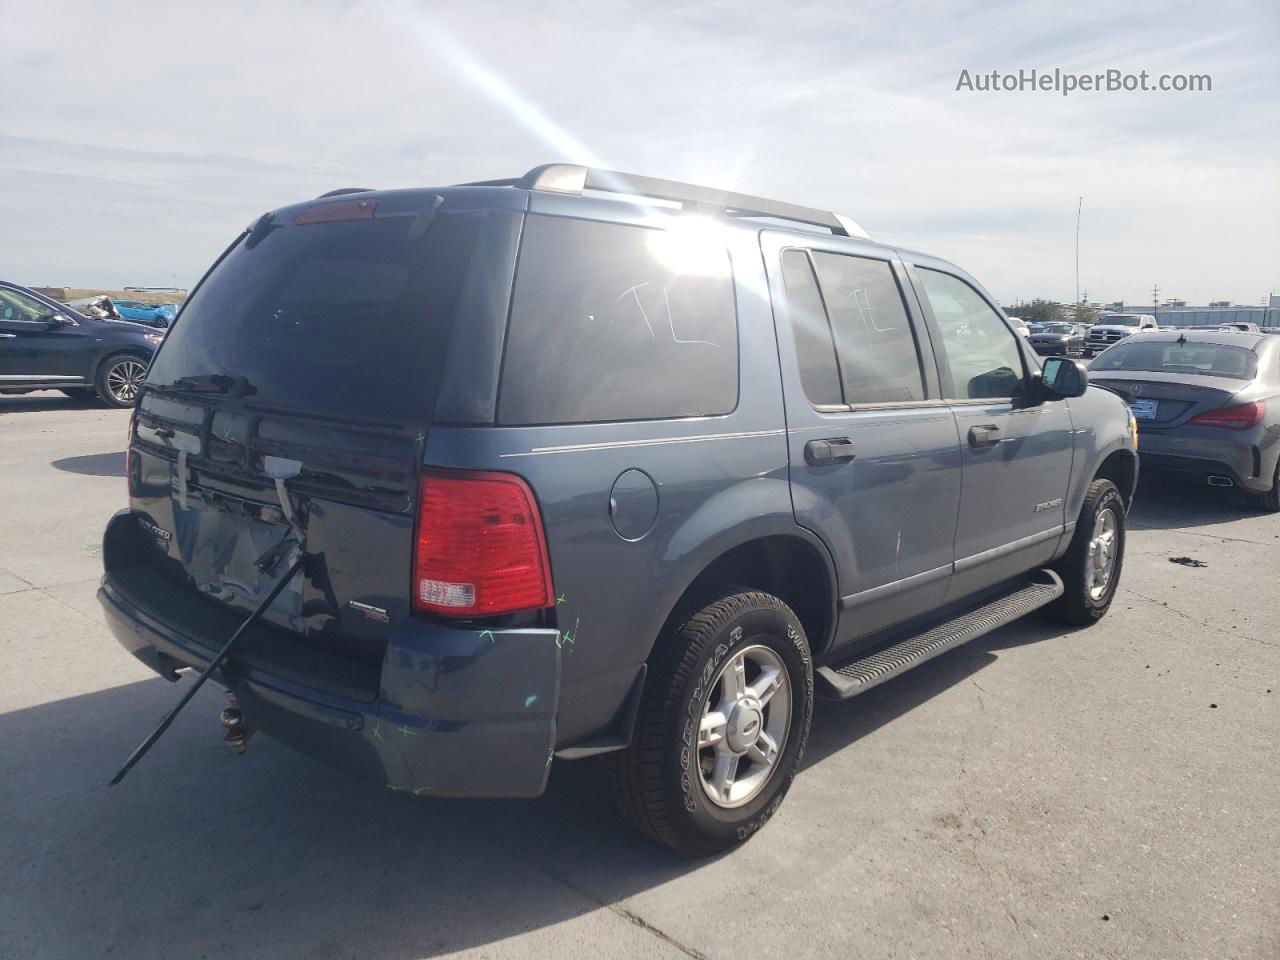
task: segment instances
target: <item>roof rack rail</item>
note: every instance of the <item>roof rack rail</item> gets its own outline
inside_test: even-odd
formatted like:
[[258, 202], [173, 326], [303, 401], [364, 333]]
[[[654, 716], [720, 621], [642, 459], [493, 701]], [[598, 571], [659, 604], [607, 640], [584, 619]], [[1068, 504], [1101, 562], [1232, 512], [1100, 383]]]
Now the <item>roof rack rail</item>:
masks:
[[321, 199], [351, 194], [366, 192], [371, 192], [374, 188], [363, 188], [348, 187], [344, 188], [338, 188], [319, 195], [316, 199]]
[[685, 210], [713, 209], [737, 217], [764, 217], [803, 223], [828, 229], [835, 235], [869, 239], [869, 235], [853, 220], [838, 214], [760, 197], [678, 182], [570, 164], [552, 163], [535, 167], [519, 178], [482, 181], [464, 184], [468, 186], [511, 186], [530, 190], [580, 196], [587, 190], [653, 198], [680, 203]]

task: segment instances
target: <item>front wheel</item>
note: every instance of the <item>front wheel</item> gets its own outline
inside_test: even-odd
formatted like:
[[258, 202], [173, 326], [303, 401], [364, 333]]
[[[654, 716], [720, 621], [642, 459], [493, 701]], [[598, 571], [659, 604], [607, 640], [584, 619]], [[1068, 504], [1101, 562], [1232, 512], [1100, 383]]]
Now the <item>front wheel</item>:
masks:
[[1069, 549], [1053, 567], [1064, 582], [1064, 595], [1045, 608], [1048, 614], [1061, 622], [1079, 626], [1091, 625], [1106, 614], [1117, 589], [1124, 557], [1125, 537], [1125, 511], [1123, 499], [1116, 485], [1107, 479], [1095, 479], [1088, 488]]
[[655, 647], [631, 747], [610, 757], [609, 777], [612, 795], [622, 814], [642, 832], [687, 856], [708, 856], [741, 843], [762, 827], [778, 808], [798, 769], [808, 737], [814, 692], [811, 656], [803, 628], [793, 611], [778, 598], [764, 592], [731, 590], [716, 593], [688, 607], [670, 623]]
[[107, 358], [101, 366], [97, 380], [97, 392], [103, 401], [112, 407], [131, 407], [136, 403], [140, 389], [145, 379], [148, 366], [147, 362], [139, 356], [128, 354], [121, 354]]

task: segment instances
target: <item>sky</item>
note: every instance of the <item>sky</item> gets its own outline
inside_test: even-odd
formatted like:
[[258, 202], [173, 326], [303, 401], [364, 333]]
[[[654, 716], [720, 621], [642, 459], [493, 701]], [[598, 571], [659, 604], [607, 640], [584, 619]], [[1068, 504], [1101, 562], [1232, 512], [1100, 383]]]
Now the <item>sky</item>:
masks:
[[[243, 227], [266, 210], [341, 186], [427, 186], [516, 175], [541, 162], [570, 161], [737, 190], [837, 211], [856, 219], [876, 240], [933, 253], [964, 266], [1006, 305], [1035, 297], [1074, 301], [1076, 208], [1081, 197], [1079, 283], [1091, 300], [1148, 304], [1153, 296], [1256, 304], [1280, 287], [1280, 5], [1273, 1], [1204, 3], [1030, 2], [689, 2], [593, 0], [344, 3], [322, 0], [104, 3], [0, 0], [7, 41], [0, 77], [0, 277], [31, 285], [189, 287]], [[1209, 92], [985, 92], [957, 89], [962, 73], [1071, 71], [1210, 75]]]

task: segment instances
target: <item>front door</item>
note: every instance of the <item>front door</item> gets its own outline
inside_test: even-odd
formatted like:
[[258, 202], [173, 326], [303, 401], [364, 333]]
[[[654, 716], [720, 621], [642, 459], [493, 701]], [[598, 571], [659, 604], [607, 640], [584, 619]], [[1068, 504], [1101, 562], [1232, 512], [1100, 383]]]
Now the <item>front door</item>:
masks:
[[963, 487], [955, 529], [955, 574], [948, 600], [958, 599], [1050, 561], [1064, 531], [1065, 505], [1073, 457], [1073, 425], [1066, 400], [1038, 401], [1031, 380], [1039, 366], [1018, 336], [975, 284], [957, 274], [916, 263], [911, 269], [939, 348], [939, 367], [943, 391], [956, 416], [964, 463]]
[[52, 384], [81, 380], [86, 374], [92, 336], [73, 322], [63, 326], [51, 325], [51, 319], [59, 313], [56, 308], [20, 291], [0, 286], [0, 381], [47, 381]]
[[815, 238], [802, 244], [794, 238], [765, 234], [762, 239], [775, 309], [787, 420], [792, 495], [796, 520], [823, 539], [832, 553], [839, 579], [840, 609], [836, 644], [853, 644], [879, 629], [933, 609], [943, 601], [952, 573], [954, 519], [961, 491], [961, 456], [954, 413], [941, 397], [928, 336], [918, 310], [904, 294], [909, 285], [899, 263], [882, 248], [842, 238]]

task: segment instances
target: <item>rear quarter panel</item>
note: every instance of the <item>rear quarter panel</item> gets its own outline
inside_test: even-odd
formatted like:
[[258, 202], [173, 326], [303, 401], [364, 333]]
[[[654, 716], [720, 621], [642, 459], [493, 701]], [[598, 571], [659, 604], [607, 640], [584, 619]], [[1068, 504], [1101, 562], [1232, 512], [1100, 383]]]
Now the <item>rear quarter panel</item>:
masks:
[[[605, 733], [611, 726], [667, 618], [685, 590], [713, 559], [747, 540], [774, 533], [796, 534], [788, 483], [786, 436], [773, 321], [755, 231], [733, 228], [727, 238], [733, 270], [739, 335], [739, 394], [736, 409], [724, 416], [667, 420], [539, 426], [435, 426], [429, 431], [423, 459], [432, 466], [510, 471], [525, 478], [537, 495], [547, 536], [557, 601], [553, 614], [560, 637], [563, 669], [557, 740], [562, 747]], [[629, 470], [649, 479], [657, 496], [656, 518], [648, 531], [627, 530], [630, 540], [618, 533], [610, 516], [610, 494], [617, 478]], [[592, 205], [578, 198], [564, 209], [578, 217], [593, 211]], [[557, 197], [534, 196], [544, 212], [557, 212]], [[600, 206], [601, 219], [618, 219], [616, 202]], [[644, 480], [634, 476], [642, 499], [647, 495]]]

